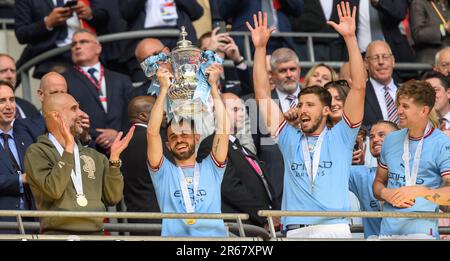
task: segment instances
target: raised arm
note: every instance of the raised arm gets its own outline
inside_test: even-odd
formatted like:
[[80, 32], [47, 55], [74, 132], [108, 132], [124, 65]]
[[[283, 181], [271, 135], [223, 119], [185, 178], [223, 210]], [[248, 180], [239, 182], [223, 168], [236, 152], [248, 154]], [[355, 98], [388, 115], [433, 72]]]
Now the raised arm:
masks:
[[253, 14], [254, 25], [254, 29], [247, 20], [246, 24], [252, 35], [252, 40], [255, 48], [253, 74], [255, 97], [260, 110], [264, 118], [265, 123], [272, 136], [275, 136], [278, 129], [284, 119], [283, 115], [277, 104], [271, 99], [269, 79], [266, 67], [266, 48], [271, 34], [274, 30], [274, 28], [267, 28], [267, 13], [264, 13], [264, 19], [261, 12], [258, 12], [258, 17]]
[[215, 131], [215, 135], [213, 141], [212, 153], [216, 161], [220, 164], [225, 163], [227, 157], [228, 151], [228, 145], [229, 125], [229, 121], [228, 116], [218, 90], [217, 82], [218, 82], [221, 72], [221, 66], [217, 64], [213, 64], [205, 70], [208, 75], [208, 81], [211, 86], [211, 95], [213, 99], [214, 105], [214, 114], [216, 125]]
[[358, 124], [363, 120], [365, 91], [366, 84], [364, 64], [357, 41], [356, 34], [356, 27], [355, 23], [356, 15], [356, 7], [351, 11], [349, 2], [342, 2], [336, 6], [339, 18], [339, 25], [331, 21], [326, 22], [330, 25], [343, 37], [346, 44], [349, 55], [349, 59], [351, 78], [351, 89], [346, 99], [344, 107], [344, 113], [348, 120], [353, 124]]
[[160, 93], [156, 100], [154, 105], [151, 111], [150, 118], [148, 123], [147, 132], [147, 156], [148, 162], [151, 168], [156, 169], [158, 168], [163, 156], [163, 145], [162, 140], [160, 134], [160, 129], [163, 118], [164, 106], [164, 102], [166, 98], [168, 89], [171, 83], [171, 79], [172, 75], [167, 69], [163, 68], [159, 68], [157, 75], [158, 79], [160, 83]]

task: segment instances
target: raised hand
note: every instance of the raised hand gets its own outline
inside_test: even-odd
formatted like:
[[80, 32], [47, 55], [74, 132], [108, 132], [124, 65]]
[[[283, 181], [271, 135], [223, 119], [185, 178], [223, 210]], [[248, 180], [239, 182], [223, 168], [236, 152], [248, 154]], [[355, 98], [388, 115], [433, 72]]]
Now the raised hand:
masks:
[[167, 90], [170, 86], [172, 82], [173, 76], [167, 68], [160, 67], [157, 72], [157, 77], [160, 83], [160, 89], [163, 90]]
[[336, 22], [331, 21], [327, 21], [327, 24], [331, 25], [343, 38], [354, 36], [356, 35], [356, 21], [355, 23], [356, 17], [356, 6], [354, 6], [352, 12], [351, 10], [349, 2], [345, 2], [343, 1], [337, 5], [337, 9], [339, 20], [339, 24], [334, 23]]
[[213, 88], [217, 88], [217, 83], [219, 79], [222, 72], [222, 66], [219, 64], [215, 63], [206, 68], [205, 73], [207, 76], [208, 74], [208, 82]]
[[255, 47], [256, 48], [261, 47], [265, 47], [272, 33], [275, 29], [274, 27], [268, 28], [267, 27], [267, 13], [264, 13], [264, 19], [262, 13], [263, 12], [258, 12], [258, 16], [257, 17], [255, 13], [253, 16], [254, 24], [254, 29], [248, 21], [246, 23], [247, 27], [251, 33], [252, 37], [252, 41]]
[[133, 135], [136, 126], [132, 126], [126, 136], [122, 139], [123, 132], [119, 132], [112, 145], [110, 150], [111, 152], [110, 156], [110, 160], [117, 160], [120, 158], [120, 154], [126, 149]]
[[69, 124], [65, 121], [63, 117], [58, 111], [53, 114], [53, 118], [57, 123], [58, 128], [61, 135], [64, 140], [64, 144], [65, 148], [67, 151], [72, 153], [75, 142], [73, 134], [71, 133]]
[[284, 114], [285, 120], [292, 126], [298, 129], [301, 129], [300, 122], [301, 122], [300, 118], [298, 114], [298, 108], [292, 108], [285, 112]]

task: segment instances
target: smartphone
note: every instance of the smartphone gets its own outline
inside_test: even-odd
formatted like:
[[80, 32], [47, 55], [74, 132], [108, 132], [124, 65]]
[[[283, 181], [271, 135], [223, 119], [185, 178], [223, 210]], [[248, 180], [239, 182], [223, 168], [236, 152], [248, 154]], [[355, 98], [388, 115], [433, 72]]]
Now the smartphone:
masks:
[[215, 21], [213, 25], [213, 29], [219, 27], [220, 27], [220, 31], [219, 29], [218, 33], [225, 33], [227, 32], [226, 25], [225, 21]]
[[67, 7], [71, 8], [77, 5], [78, 1], [79, 0], [70, 0], [72, 1], [67, 1], [64, 5], [63, 7]]

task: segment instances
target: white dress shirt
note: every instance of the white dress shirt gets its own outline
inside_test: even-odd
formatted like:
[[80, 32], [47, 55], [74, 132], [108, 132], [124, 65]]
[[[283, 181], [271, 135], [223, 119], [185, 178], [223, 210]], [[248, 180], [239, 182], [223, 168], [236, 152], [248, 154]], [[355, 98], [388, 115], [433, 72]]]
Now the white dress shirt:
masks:
[[333, 1], [327, 0], [320, 0], [320, 3], [322, 7], [323, 12], [326, 20], [330, 20], [330, 19], [332, 12], [333, 8], [335, 8], [334, 4], [333, 6]]
[[[96, 69], [96, 73], [95, 71], [94, 75], [99, 82], [100, 78], [100, 73], [101, 67], [100, 63], [98, 63], [93, 66], [80, 67], [86, 74], [90, 76], [91, 75], [87, 72], [90, 68], [94, 68]], [[101, 90], [102, 96], [99, 97], [102, 98], [107, 97], [106, 88], [106, 84], [105, 77], [103, 76], [101, 84]], [[102, 105], [105, 111], [106, 113], [107, 111], [107, 102], [103, 102], [102, 100]]]
[[[282, 110], [283, 113], [287, 112], [290, 108], [290, 102], [287, 98], [288, 94], [279, 90], [280, 89], [276, 89], [276, 91], [278, 95], [280, 102]], [[292, 94], [295, 95], [297, 97], [300, 91], [300, 88], [298, 84], [296, 91]]]
[[[81, 26], [80, 27], [80, 22], [76, 13], [77, 12], [73, 12], [72, 17], [67, 20], [66, 21], [68, 33], [66, 38], [65, 39], [61, 41], [57, 41], [56, 44], [59, 47], [65, 46], [71, 44], [72, 41], [72, 37], [75, 31], [79, 30]], [[57, 5], [56, 0], [53, 0], [53, 3], [56, 8], [56, 4]], [[68, 2], [70, 0], [64, 0], [64, 3]]]
[[[389, 120], [388, 116], [387, 107], [384, 94], [385, 93], [384, 89], [384, 85], [378, 82], [372, 78], [370, 78], [370, 81], [373, 87], [377, 97], [378, 101], [378, 103], [382, 112], [384, 121], [385, 120]], [[389, 91], [388, 91], [392, 98], [395, 103], [396, 97], [397, 87], [394, 83], [393, 79], [392, 78], [390, 82], [387, 86], [389, 87]]]
[[448, 130], [450, 127], [450, 111], [448, 112], [447, 113], [444, 117], [443, 116], [445, 122], [445, 126]]

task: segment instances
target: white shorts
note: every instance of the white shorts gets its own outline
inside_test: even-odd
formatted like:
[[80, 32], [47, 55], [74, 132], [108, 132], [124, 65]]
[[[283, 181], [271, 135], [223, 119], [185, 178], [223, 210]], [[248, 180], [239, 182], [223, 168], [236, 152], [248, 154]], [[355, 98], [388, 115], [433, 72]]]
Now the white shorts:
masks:
[[313, 225], [306, 227], [304, 227], [287, 231], [286, 237], [289, 238], [353, 238], [348, 224], [323, 224], [321, 225]]

